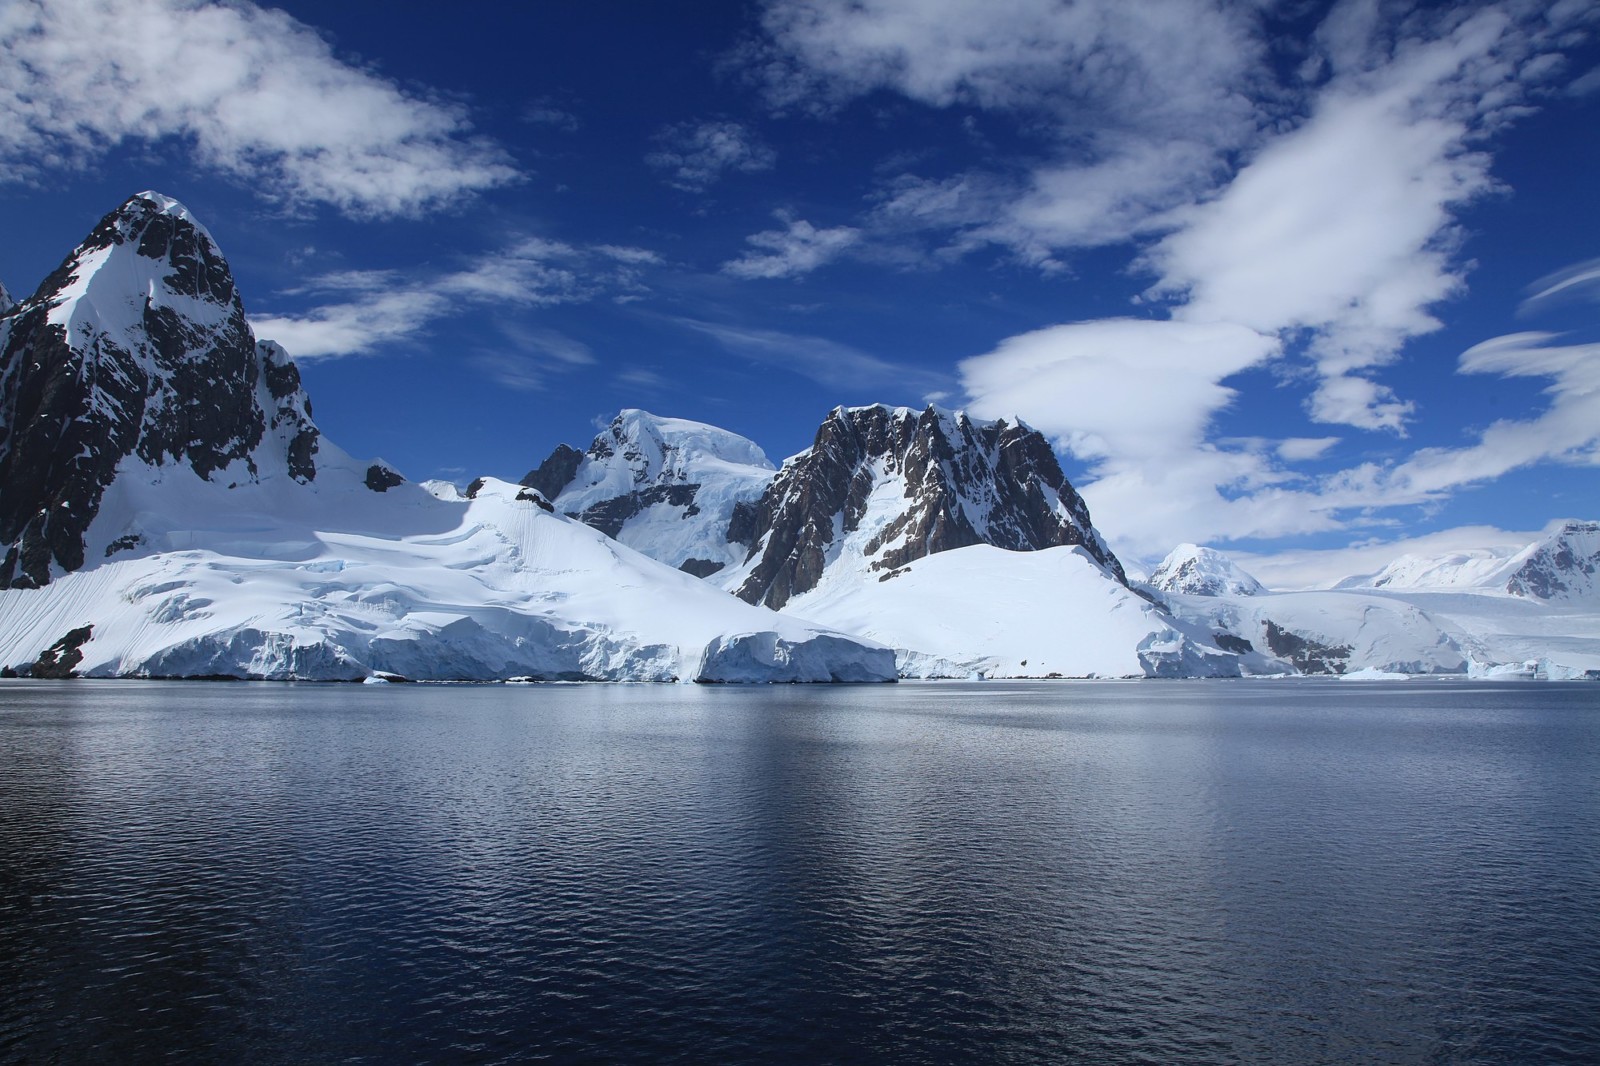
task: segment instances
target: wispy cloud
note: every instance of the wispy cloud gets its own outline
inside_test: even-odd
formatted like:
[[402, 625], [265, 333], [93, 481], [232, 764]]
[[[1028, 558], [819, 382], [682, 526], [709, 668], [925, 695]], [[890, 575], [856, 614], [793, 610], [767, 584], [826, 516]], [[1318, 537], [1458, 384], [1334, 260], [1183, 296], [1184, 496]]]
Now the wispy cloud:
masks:
[[[947, 204], [939, 214], [987, 240], [1011, 246], [1032, 262], [1049, 263], [1055, 250], [1115, 243], [1148, 231], [1161, 213], [1209, 192], [1225, 179], [1227, 155], [1253, 143], [1271, 117], [1272, 81], [1257, 7], [1196, 0], [1078, 0], [1002, 0], [990, 3], [929, 3], [924, 0], [777, 0], [764, 13], [764, 39], [746, 46], [742, 59], [779, 110], [828, 111], [885, 88], [931, 107], [966, 107], [1020, 122], [1047, 147], [1020, 182], [1005, 171], [970, 175], [966, 192], [1003, 185], [1005, 197], [992, 206], [969, 194], [966, 204]], [[939, 181], [908, 173], [901, 179]]]
[[[251, 324], [258, 336], [277, 341], [297, 359], [373, 354], [411, 339], [435, 322], [481, 307], [523, 310], [636, 294], [643, 288], [636, 264], [652, 262], [649, 253], [619, 258], [614, 247], [587, 249], [540, 238], [526, 238], [480, 256], [459, 269], [427, 277], [407, 277], [395, 271], [345, 271], [324, 275], [285, 295], [326, 301], [305, 312], [251, 316]], [[566, 363], [581, 363], [593, 358], [585, 347], [547, 331], [526, 330], [512, 340]]]
[[1593, 259], [1574, 264], [1540, 279], [1530, 287], [1530, 293], [1519, 307], [1519, 313], [1527, 314], [1570, 301], [1583, 301], [1600, 302], [1600, 259]]
[[[1552, 406], [1539, 418], [1495, 424], [1471, 448], [1418, 450], [1409, 460], [1312, 478], [1295, 465], [1325, 459], [1335, 443], [1331, 438], [1294, 438], [1260, 447], [1217, 439], [1211, 427], [1233, 395], [1224, 382], [1245, 367], [1269, 362], [1312, 384], [1305, 411], [1315, 421], [1404, 434], [1414, 405], [1380, 376], [1411, 340], [1439, 328], [1436, 307], [1463, 291], [1467, 267], [1458, 253], [1460, 209], [1497, 189], [1488, 152], [1493, 134], [1520, 118], [1561, 69], [1557, 54], [1582, 13], [1577, 6], [1513, 2], [1424, 11], [1402, 20], [1383, 5], [1346, 0], [1328, 15], [1300, 72], [1303, 119], [1280, 113], [1281, 128], [1262, 127], [1240, 144], [1247, 152], [1208, 195], [1204, 153], [1174, 167], [1197, 177], [1175, 206], [1152, 199], [1129, 214], [1080, 186], [1058, 201], [1082, 217], [1061, 229], [1027, 196], [1001, 217], [1037, 242], [1012, 241], [1043, 266], [1071, 243], [1135, 238], [1139, 265], [1158, 277], [1144, 297], [1170, 320], [1075, 324], [1016, 337], [961, 366], [973, 404], [990, 414], [1016, 413], [1051, 432], [1090, 464], [1095, 515], [1120, 542], [1142, 552], [1163, 550], [1177, 537], [1230, 539], [1332, 530], [1375, 520], [1378, 509], [1437, 501], [1460, 487], [1537, 461], [1590, 462], [1596, 437], [1583, 426], [1589, 393], [1579, 346], [1553, 347], [1546, 340], [1476, 348], [1461, 360], [1460, 372], [1552, 376]], [[1139, 384], [1132, 394], [1162, 414], [1158, 425], [1123, 407], [1101, 366]], [[1585, 289], [1590, 263], [1544, 285], [1553, 296]], [[1138, 167], [1107, 186], [1117, 198], [1142, 197]], [[1182, 137], [1169, 146], [1136, 141], [1124, 159], [1150, 150], [1164, 155], [1199, 143]], [[1189, 327], [1205, 327], [1235, 339], [1218, 347], [1192, 344]], [[944, 191], [907, 184], [912, 193]], [[1126, 335], [1107, 344], [1111, 327]]]
[[729, 172], [752, 173], [772, 169], [777, 154], [745, 126], [734, 121], [720, 120], [669, 126], [655, 136], [659, 147], [644, 158], [647, 164], [664, 172], [667, 183], [686, 192], [702, 192]]
[[946, 376], [919, 367], [893, 362], [827, 338], [674, 316], [666, 320], [712, 338], [729, 352], [752, 361], [791, 371], [833, 388], [857, 391], [863, 388], [891, 388], [897, 392], [919, 398], [948, 387], [950, 383]]
[[324, 203], [357, 217], [401, 215], [520, 179], [505, 151], [475, 133], [462, 106], [402, 89], [393, 81], [340, 59], [321, 36], [285, 13], [240, 0], [226, 5], [185, 0], [14, 0], [0, 6], [0, 180], [39, 180], [60, 169], [81, 167], [120, 143], [175, 141], [189, 145], [196, 163], [257, 187], [285, 204]]
[[860, 230], [847, 226], [819, 229], [807, 221], [779, 212], [777, 217], [786, 224], [786, 228], [762, 231], [745, 238], [752, 249], [740, 257], [723, 264], [722, 271], [732, 276], [747, 279], [773, 279], [799, 276], [813, 271], [834, 259], [860, 239]]

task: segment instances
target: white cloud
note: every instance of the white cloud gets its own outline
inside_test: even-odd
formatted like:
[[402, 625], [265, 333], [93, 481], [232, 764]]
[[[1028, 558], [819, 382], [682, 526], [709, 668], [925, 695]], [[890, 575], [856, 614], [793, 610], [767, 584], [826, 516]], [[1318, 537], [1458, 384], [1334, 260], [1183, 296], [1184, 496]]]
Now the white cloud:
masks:
[[755, 250], [722, 265], [722, 271], [735, 277], [750, 279], [768, 279], [794, 277], [811, 272], [835, 258], [860, 239], [860, 230], [850, 227], [818, 229], [805, 220], [792, 218], [780, 212], [777, 217], [788, 224], [786, 229], [761, 231], [745, 239]]
[[505, 351], [480, 352], [468, 357], [470, 363], [487, 378], [505, 387], [523, 391], [537, 391], [543, 388], [548, 376], [548, 367], [535, 359], [521, 353]]
[[1476, 525], [1451, 528], [1415, 537], [1394, 540], [1366, 539], [1341, 547], [1321, 549], [1294, 549], [1268, 554], [1229, 552], [1234, 561], [1270, 588], [1279, 589], [1326, 588], [1347, 577], [1373, 574], [1405, 555], [1428, 558], [1481, 549], [1512, 554], [1539, 538], [1539, 531], [1507, 531], [1491, 526]]
[[[635, 263], [650, 263], [650, 259], [618, 259], [614, 249], [585, 249], [539, 238], [526, 238], [479, 257], [458, 270], [428, 278], [408, 279], [393, 271], [346, 271], [324, 275], [285, 295], [338, 298], [302, 313], [250, 316], [256, 335], [279, 342], [296, 359], [372, 354], [416, 336], [434, 322], [485, 306], [517, 310], [584, 302], [605, 296], [638, 292], [642, 288]], [[547, 331], [528, 330], [513, 339], [565, 363], [583, 363], [593, 358], [584, 346]]]
[[644, 158], [649, 165], [667, 172], [666, 182], [674, 187], [689, 192], [701, 192], [730, 172], [754, 173], [771, 169], [776, 161], [776, 153], [740, 123], [723, 120], [670, 126], [658, 133], [656, 139], [661, 147]]
[[[1171, 169], [1194, 174], [1188, 204], [1164, 209], [1156, 198], [1174, 187], [1141, 184], [1140, 170], [1102, 163], [1104, 182], [1069, 164], [1056, 191], [1045, 168], [1033, 175], [1038, 196], [1017, 199], [997, 224], [1015, 227], [1002, 238], [1045, 267], [1057, 250], [1162, 228], [1168, 230], [1137, 261], [1159, 277], [1145, 296], [1171, 302], [1170, 321], [1090, 321], [1025, 334], [961, 365], [972, 406], [988, 415], [1019, 414], [1090, 465], [1085, 494], [1118, 550], [1158, 557], [1175, 542], [1277, 536], [1380, 524], [1382, 508], [1437, 501], [1462, 486], [1540, 461], [1594, 463], [1599, 419], [1581, 345], [1552, 349], [1543, 338], [1482, 346], [1462, 357], [1461, 372], [1552, 376], [1550, 409], [1536, 418], [1495, 423], [1472, 447], [1423, 449], [1399, 464], [1363, 466], [1316, 478], [1291, 466], [1321, 458], [1337, 437], [1306, 437], [1277, 442], [1215, 439], [1213, 419], [1233, 398], [1227, 376], [1268, 359], [1284, 372], [1284, 388], [1302, 388], [1297, 362], [1315, 370], [1306, 412], [1316, 421], [1403, 432], [1414, 406], [1377, 375], [1411, 339], [1439, 328], [1433, 310], [1465, 285], [1455, 219], [1462, 206], [1496, 190], [1485, 148], [1489, 136], [1522, 113], [1534, 85], [1548, 83], [1560, 64], [1538, 61], [1555, 47], [1560, 13], [1516, 1], [1461, 11], [1438, 9], [1400, 20], [1389, 6], [1355, 0], [1336, 7], [1319, 36], [1319, 53], [1301, 69], [1312, 85], [1308, 118], [1283, 132], [1262, 135], [1225, 187], [1210, 196], [1204, 151]], [[954, 186], [901, 180], [908, 208], [925, 204], [949, 221], [972, 181]], [[1575, 292], [1589, 284], [1586, 263], [1545, 287]], [[1147, 153], [1184, 150], [1133, 139]]]
[[191, 145], [195, 160], [290, 205], [321, 202], [354, 216], [399, 216], [519, 179], [505, 151], [474, 135], [464, 108], [401, 90], [394, 82], [338, 59], [323, 37], [283, 12], [241, 1], [225, 5], [188, 0], [13, 0], [0, 6], [0, 180], [39, 180], [55, 171], [83, 166], [119, 144], [174, 139]]
[[1286, 461], [1292, 462], [1313, 460], [1322, 456], [1327, 450], [1340, 441], [1339, 437], [1330, 436], [1317, 438], [1289, 438], [1277, 443], [1274, 449], [1279, 457]]
[[1051, 327], [1007, 339], [992, 352], [962, 361], [959, 370], [974, 413], [987, 418], [1019, 416], [1036, 428], [1060, 439], [1079, 457], [1132, 462], [1154, 461], [1192, 448], [1203, 439], [1211, 419], [1235, 394], [1219, 382], [1273, 356], [1280, 348], [1277, 340], [1242, 326], [1128, 319], [1107, 319]]
[[[769, 43], [746, 54], [776, 106], [824, 111], [883, 88], [933, 107], [972, 107], [1015, 118], [1051, 145], [1019, 185], [1009, 175], [972, 176], [972, 187], [1007, 184], [1005, 200], [993, 206], [970, 202], [971, 213], [944, 220], [974, 227], [976, 237], [1014, 247], [1027, 260], [1048, 265], [1053, 250], [1114, 243], [1149, 230], [1161, 213], [1210, 191], [1224, 178], [1227, 154], [1255, 141], [1265, 119], [1261, 102], [1269, 98], [1267, 52], [1252, 5], [1193, 0], [1082, 0], [1070, 4], [1049, 0], [861, 0], [780, 0], [769, 5], [763, 21]], [[907, 174], [900, 181], [927, 181]]]
[[1569, 301], [1587, 301], [1600, 302], [1600, 259], [1593, 259], [1574, 264], [1544, 277], [1530, 286], [1531, 293], [1520, 305], [1519, 312], [1526, 314]]
[[1061, 325], [1010, 338], [989, 353], [963, 361], [959, 367], [970, 410], [984, 418], [1017, 417], [1054, 438], [1090, 466], [1093, 481], [1080, 487], [1090, 501], [1096, 523], [1121, 551], [1158, 558], [1179, 541], [1305, 532], [1336, 528], [1327, 508], [1307, 508], [1303, 496], [1277, 486], [1293, 478], [1271, 461], [1269, 441], [1226, 449], [1206, 442], [1212, 421], [1236, 396], [1223, 380], [1273, 358], [1280, 350], [1279, 339], [1236, 324], [1110, 319]]
[[258, 337], [276, 341], [295, 358], [300, 360], [331, 356], [369, 354], [413, 336], [432, 321], [451, 313], [451, 302], [442, 295], [417, 286], [388, 292], [376, 291], [361, 293], [358, 299], [324, 305], [304, 314], [251, 316], [251, 324]]
[[844, 344], [821, 337], [705, 321], [681, 317], [669, 319], [674, 323], [712, 338], [728, 351], [755, 362], [776, 366], [812, 379], [824, 385], [858, 394], [864, 389], [891, 388], [903, 395], [921, 397], [950, 384], [945, 376], [919, 367], [889, 361]]
[[1353, 38], [1375, 32], [1369, 23], [1375, 9], [1352, 4], [1328, 54], [1335, 70], [1358, 63], [1357, 73], [1328, 84], [1306, 124], [1268, 144], [1216, 199], [1173, 214], [1181, 227], [1150, 250], [1146, 260], [1162, 274], [1152, 293], [1184, 300], [1173, 315], [1187, 321], [1234, 321], [1265, 332], [1310, 331], [1308, 351], [1323, 381], [1308, 405], [1314, 420], [1401, 432], [1413, 406], [1363, 373], [1394, 361], [1407, 341], [1440, 327], [1429, 308], [1462, 291], [1465, 270], [1455, 258], [1454, 211], [1495, 188], [1488, 155], [1471, 149], [1473, 140], [1516, 93], [1498, 53], [1517, 44], [1518, 28], [1499, 11], [1485, 10], [1437, 40], [1400, 45], [1397, 58], [1373, 72], [1359, 66], [1371, 44]]
[[1491, 479], [1541, 461], [1600, 466], [1600, 344], [1552, 345], [1553, 335], [1522, 332], [1478, 344], [1460, 357], [1460, 373], [1545, 378], [1550, 382], [1545, 391], [1551, 400], [1545, 410], [1532, 419], [1500, 419], [1483, 430], [1476, 444], [1462, 448], [1431, 448], [1419, 450], [1403, 464], [1375, 480], [1390, 497], [1421, 498], [1460, 486]]
[[543, 126], [567, 133], [575, 132], [583, 125], [576, 115], [549, 97], [543, 97], [529, 104], [523, 111], [523, 120], [529, 123]]

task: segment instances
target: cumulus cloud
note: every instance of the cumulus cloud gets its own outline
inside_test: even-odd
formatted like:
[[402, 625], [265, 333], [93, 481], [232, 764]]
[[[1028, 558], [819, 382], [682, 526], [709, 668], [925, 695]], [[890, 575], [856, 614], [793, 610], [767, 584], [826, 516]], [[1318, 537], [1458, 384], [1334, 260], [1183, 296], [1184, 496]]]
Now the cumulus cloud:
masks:
[[133, 142], [186, 144], [197, 163], [256, 187], [285, 204], [325, 203], [358, 218], [412, 214], [428, 206], [518, 180], [519, 175], [504, 151], [474, 134], [463, 107], [403, 90], [392, 81], [339, 59], [322, 36], [283, 12], [241, 1], [224, 5], [193, 0], [15, 0], [0, 7], [0, 180], [39, 180], [57, 170], [84, 166], [115, 146]]
[[[962, 364], [962, 379], [974, 406], [991, 415], [1016, 414], [1048, 431], [1090, 467], [1086, 494], [1119, 549], [1159, 555], [1177, 539], [1230, 539], [1332, 530], [1375, 519], [1375, 508], [1436, 501], [1458, 487], [1537, 461], [1592, 462], [1595, 439], [1583, 421], [1597, 422], [1580, 346], [1552, 348], [1546, 339], [1476, 348], [1462, 359], [1460, 372], [1552, 376], [1552, 406], [1539, 418], [1495, 424], [1472, 448], [1419, 450], [1409, 460], [1312, 477], [1294, 466], [1323, 459], [1338, 438], [1304, 437], [1274, 443], [1215, 439], [1210, 427], [1232, 397], [1225, 380], [1243, 368], [1271, 361], [1287, 388], [1313, 382], [1305, 407], [1312, 420], [1404, 434], [1415, 407], [1380, 376], [1410, 340], [1440, 328], [1435, 309], [1465, 288], [1457, 218], [1462, 207], [1497, 191], [1488, 150], [1490, 136], [1518, 118], [1561, 69], [1557, 54], [1576, 8], [1512, 2], [1423, 11], [1403, 20], [1382, 4], [1346, 0], [1326, 18], [1301, 69], [1304, 116], [1243, 138], [1243, 161], [1219, 178], [1206, 144], [1181, 137], [1168, 144], [1132, 137], [1121, 157], [1037, 168], [1030, 193], [1014, 200], [983, 236], [1004, 241], [1047, 268], [1063, 248], [1151, 236], [1135, 263], [1157, 277], [1143, 296], [1170, 320], [1079, 323], [1022, 335]], [[878, 210], [923, 211], [949, 225], [978, 183], [965, 174], [957, 184], [906, 181]], [[1543, 283], [1529, 305], [1590, 292], [1594, 264], [1581, 264]], [[1144, 181], [1167, 170], [1191, 175], [1188, 187]], [[1199, 342], [1192, 327], [1213, 328], [1221, 346]], [[1158, 162], [1117, 170], [1141, 151]]]
[[776, 153], [740, 123], [724, 120], [670, 126], [655, 135], [660, 148], [644, 157], [648, 165], [665, 172], [667, 184], [687, 192], [701, 192], [730, 172], [754, 173], [771, 169], [776, 161]]
[[835, 258], [860, 239], [860, 230], [847, 226], [819, 229], [803, 219], [795, 219], [781, 212], [776, 216], [787, 224], [785, 229], [766, 230], [749, 236], [746, 240], [754, 249], [722, 265], [722, 272], [743, 279], [770, 279], [801, 276], [815, 270]]
[[[609, 295], [615, 297], [639, 291], [643, 286], [634, 263], [650, 259], [618, 260], [614, 248], [586, 249], [540, 238], [526, 238], [483, 255], [455, 270], [424, 278], [409, 278], [393, 271], [346, 271], [324, 275], [284, 295], [324, 301], [304, 312], [250, 316], [256, 335], [277, 341], [297, 359], [374, 354], [414, 337], [433, 323], [473, 308], [491, 307], [518, 310], [584, 302]], [[581, 363], [589, 360], [588, 350], [555, 334], [534, 330], [519, 334], [520, 347], [538, 350], [562, 362]]]
[[1355, 64], [1355, 73], [1329, 82], [1305, 124], [1267, 144], [1215, 199], [1174, 214], [1180, 227], [1149, 250], [1147, 261], [1161, 275], [1151, 294], [1183, 300], [1173, 316], [1189, 321], [1230, 321], [1268, 332], [1310, 331], [1307, 352], [1322, 379], [1308, 406], [1314, 420], [1402, 432], [1413, 406], [1364, 373], [1394, 361], [1407, 341], [1440, 327], [1430, 309], [1464, 288], [1464, 267], [1456, 257], [1455, 211], [1494, 188], [1488, 154], [1473, 149], [1474, 138], [1501, 115], [1518, 91], [1501, 53], [1525, 48], [1524, 31], [1499, 10], [1482, 11], [1437, 39], [1396, 45], [1396, 56], [1373, 71], [1364, 67], [1374, 26], [1347, 13], [1374, 11], [1357, 5], [1346, 9], [1327, 57], [1335, 69]]
[[1061, 325], [1010, 338], [993, 351], [961, 362], [960, 371], [970, 410], [983, 417], [1020, 417], [1088, 463], [1094, 479], [1086, 488], [1097, 524], [1124, 551], [1160, 557], [1178, 540], [1291, 532], [1309, 532], [1334, 527], [1328, 513], [1306, 508], [1298, 497], [1276, 486], [1291, 478], [1270, 460], [1271, 441], [1226, 449], [1206, 442], [1213, 420], [1236, 396], [1225, 379], [1273, 358], [1280, 350], [1280, 340], [1238, 324], [1110, 319]]
[[1020, 414], [1036, 428], [1059, 438], [1080, 458], [1150, 461], [1195, 447], [1204, 437], [1211, 419], [1235, 394], [1220, 381], [1273, 356], [1280, 349], [1277, 339], [1235, 324], [1206, 324], [1122, 318], [1060, 325], [1010, 338], [989, 353], [962, 361], [959, 371], [973, 411], [985, 418]]

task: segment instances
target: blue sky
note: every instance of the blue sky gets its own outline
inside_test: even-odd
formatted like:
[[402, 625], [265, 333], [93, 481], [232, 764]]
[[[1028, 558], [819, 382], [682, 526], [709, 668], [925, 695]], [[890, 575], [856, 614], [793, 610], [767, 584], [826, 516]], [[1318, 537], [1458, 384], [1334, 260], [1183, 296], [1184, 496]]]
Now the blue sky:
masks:
[[145, 187], [178, 197], [206, 222], [231, 260], [260, 335], [281, 341], [299, 361], [324, 431], [354, 454], [383, 456], [414, 477], [519, 476], [561, 441], [581, 445], [622, 406], [707, 421], [752, 437], [776, 460], [801, 449], [834, 404], [939, 402], [987, 417], [1018, 416], [1049, 434], [1114, 547], [1137, 564], [1184, 540], [1265, 555], [1373, 544], [1375, 553], [1518, 541], [1556, 517], [1600, 515], [1600, 43], [1600, 9], [1587, 0], [1453, 4], [1060, 0], [770, 0], [764, 3], [460, 5], [365, 3], [218, 6], [165, 0], [12, 0], [0, 5], [0, 282], [24, 296], [107, 209]]

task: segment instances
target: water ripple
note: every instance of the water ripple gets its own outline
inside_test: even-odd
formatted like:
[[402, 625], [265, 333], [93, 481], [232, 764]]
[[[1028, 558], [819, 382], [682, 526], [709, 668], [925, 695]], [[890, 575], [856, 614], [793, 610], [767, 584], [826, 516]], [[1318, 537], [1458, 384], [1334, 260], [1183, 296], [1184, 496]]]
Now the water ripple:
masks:
[[958, 685], [756, 690], [683, 687], [387, 687], [5, 682], [0, 688], [0, 1053], [5, 1061], [451, 1062], [604, 1061], [1584, 1062], [1600, 1057], [1600, 690], [1583, 685], [1339, 684]]

